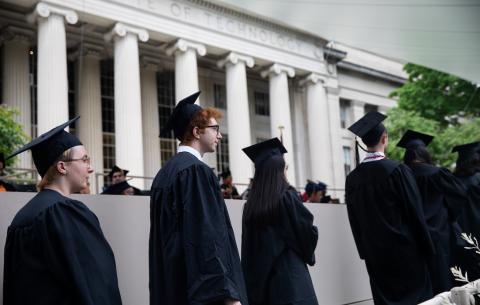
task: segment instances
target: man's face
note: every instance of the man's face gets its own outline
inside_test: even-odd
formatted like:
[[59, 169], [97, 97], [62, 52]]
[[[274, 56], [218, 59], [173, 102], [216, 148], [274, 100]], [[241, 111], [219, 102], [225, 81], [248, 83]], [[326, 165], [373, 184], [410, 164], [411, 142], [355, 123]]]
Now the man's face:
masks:
[[208, 153], [215, 152], [215, 150], [222, 136], [218, 128], [218, 123], [215, 118], [210, 118], [208, 126], [211, 126], [204, 128], [204, 133], [200, 133], [200, 139], [199, 137], [200, 144], [202, 151], [202, 153]]
[[310, 198], [310, 202], [317, 203], [319, 203], [322, 197], [322, 191], [317, 191], [313, 193]]
[[112, 176], [112, 184], [116, 184], [122, 182], [126, 180], [126, 176], [124, 175], [123, 171], [118, 171], [120, 172], [114, 172]]

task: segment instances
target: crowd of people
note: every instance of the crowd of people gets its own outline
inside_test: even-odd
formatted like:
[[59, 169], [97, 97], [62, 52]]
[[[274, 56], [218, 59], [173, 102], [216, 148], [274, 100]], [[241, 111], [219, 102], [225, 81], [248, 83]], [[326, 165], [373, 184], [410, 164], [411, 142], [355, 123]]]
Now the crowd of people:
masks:
[[[173, 132], [180, 142], [178, 153], [166, 162], [154, 179], [150, 192], [149, 287], [151, 305], [206, 304], [246, 305], [279, 304], [318, 305], [317, 297], [307, 266], [314, 266], [318, 235], [313, 216], [302, 202], [336, 202], [326, 194], [327, 187], [324, 183], [308, 181], [303, 199], [286, 179], [287, 168], [283, 155], [288, 152], [277, 137], [242, 149], [256, 169], [248, 189], [242, 219], [242, 249], [240, 256], [224, 198], [241, 197], [233, 185], [230, 171], [224, 170], [221, 185], [213, 170], [202, 161], [205, 153], [214, 153], [222, 136], [219, 130], [220, 111], [214, 108], [203, 108], [196, 104], [200, 91], [178, 102], [161, 134]], [[478, 263], [464, 248], [458, 233], [465, 232], [479, 236], [480, 164], [480, 142], [459, 146], [453, 150], [459, 153], [455, 174], [433, 165], [427, 147], [433, 137], [409, 130], [398, 144], [406, 150], [404, 164], [389, 160], [385, 154], [389, 134], [382, 123], [387, 117], [377, 112], [369, 112], [349, 128], [367, 147], [355, 144], [366, 151], [366, 156], [348, 176], [346, 182], [346, 201], [349, 220], [360, 258], [365, 260], [375, 304], [416, 304], [454, 286], [449, 268], [455, 264], [467, 269], [472, 280], [478, 276]], [[88, 187], [88, 176], [93, 172], [87, 150], [77, 138], [65, 130], [77, 117], [42, 135], [13, 153], [10, 157], [31, 149], [36, 169], [42, 178], [38, 186], [39, 191], [15, 216], [8, 230], [5, 248], [4, 277], [4, 304], [121, 304], [114, 254], [103, 234], [97, 217], [82, 202], [67, 197]], [[134, 194], [136, 190], [126, 182], [127, 171], [116, 166], [109, 175], [113, 183], [104, 193]]]

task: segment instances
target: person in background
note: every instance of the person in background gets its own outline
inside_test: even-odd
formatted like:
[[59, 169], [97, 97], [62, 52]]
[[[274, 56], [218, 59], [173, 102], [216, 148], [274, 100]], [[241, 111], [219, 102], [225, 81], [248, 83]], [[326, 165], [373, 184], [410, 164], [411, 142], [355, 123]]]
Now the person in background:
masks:
[[407, 166], [385, 158], [385, 152], [388, 142], [387, 130], [382, 123], [386, 116], [376, 111], [368, 113], [347, 129], [361, 138], [366, 147], [366, 156], [360, 164], [358, 154], [359, 142], [356, 143], [356, 154], [357, 166], [346, 178], [346, 203], [351, 228], [360, 258], [364, 260], [368, 271], [374, 303], [378, 305], [386, 304], [405, 305], [417, 304], [429, 299], [433, 296], [427, 260], [435, 251], [422, 208], [422, 198], [412, 171]]
[[0, 192], [9, 192], [16, 191], [16, 190], [15, 186], [3, 179], [2, 175], [3, 176], [5, 175], [4, 170], [6, 166], [6, 161], [3, 153], [0, 153]]
[[110, 179], [112, 184], [116, 184], [121, 182], [126, 181], [126, 177], [129, 171], [125, 169], [122, 169], [116, 165], [114, 165], [108, 175]]
[[63, 130], [80, 117], [76, 117], [40, 136], [16, 151], [10, 157], [14, 156], [27, 150], [31, 150], [35, 166], [42, 179], [38, 185], [39, 192], [22, 208], [17, 212], [8, 230], [5, 247], [3, 304], [8, 305], [40, 304], [89, 305], [118, 305], [122, 303], [118, 285], [114, 254], [103, 233], [96, 215], [81, 202], [67, 197], [71, 194], [77, 193], [86, 186], [93, 169], [90, 165], [90, 159], [85, 148], [77, 138]]
[[283, 154], [288, 152], [277, 137], [245, 148], [244, 153], [254, 162], [255, 172], [249, 197], [244, 207], [242, 221], [242, 266], [244, 271], [249, 301], [251, 305], [276, 304], [318, 305], [313, 284], [307, 266], [313, 266], [315, 262], [314, 252], [317, 244], [318, 234], [317, 227], [313, 225], [313, 216], [303, 204], [295, 189], [289, 185], [286, 176], [286, 165]]
[[142, 195], [142, 191], [135, 187], [128, 184], [127, 179], [128, 170], [122, 169], [115, 164], [108, 175], [113, 183], [110, 186], [106, 187], [101, 194], [120, 195]]
[[455, 265], [454, 257], [455, 247], [460, 236], [456, 236], [459, 226], [457, 222], [457, 217], [460, 212], [468, 203], [466, 190], [461, 181], [446, 169], [433, 166], [432, 158], [428, 150], [428, 146], [435, 137], [408, 129], [396, 146], [405, 149], [403, 161], [413, 172], [422, 198], [423, 210], [430, 235], [434, 244], [436, 255], [428, 257], [428, 267], [432, 283], [433, 295], [450, 290], [454, 285], [454, 279], [449, 268]]
[[249, 180], [249, 184], [247, 188], [241, 195], [241, 199], [246, 200], [247, 200], [252, 187], [253, 178], [250, 178]]
[[172, 305], [203, 304], [248, 305], [248, 301], [237, 247], [227, 208], [221, 193], [217, 177], [213, 171], [202, 160], [205, 153], [213, 153], [222, 137], [217, 120], [221, 117], [221, 112], [214, 108], [203, 108], [195, 104], [200, 91], [180, 101], [176, 106], [162, 132], [164, 136], [172, 133], [180, 142], [177, 154], [167, 161], [157, 174], [152, 184], [150, 198], [150, 236], [149, 241], [150, 305]]
[[224, 199], [241, 199], [241, 197], [238, 192], [237, 188], [233, 185], [233, 181], [230, 169], [228, 168], [221, 173], [222, 182], [221, 186], [222, 194]]

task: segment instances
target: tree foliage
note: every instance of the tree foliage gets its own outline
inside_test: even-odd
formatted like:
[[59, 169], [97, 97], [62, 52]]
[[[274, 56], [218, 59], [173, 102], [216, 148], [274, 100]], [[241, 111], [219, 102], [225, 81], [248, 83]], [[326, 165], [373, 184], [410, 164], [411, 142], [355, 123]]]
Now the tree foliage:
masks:
[[[23, 126], [15, 121], [15, 117], [19, 114], [18, 110], [10, 108], [4, 105], [0, 105], [0, 152], [4, 153], [6, 157], [11, 153], [17, 148], [28, 140], [27, 136], [23, 130]], [[14, 158], [7, 160], [7, 165], [12, 165]]]
[[454, 163], [457, 156], [450, 152], [454, 146], [480, 140], [480, 90], [473, 84], [467, 81], [451, 75], [413, 64], [407, 64], [404, 68], [409, 75], [407, 82], [400, 88], [392, 92], [391, 96], [398, 98], [398, 105], [388, 111], [389, 119], [385, 122], [389, 132], [389, 145], [387, 149], [388, 156], [393, 159], [402, 160], [405, 149], [395, 147], [406, 130], [410, 129], [436, 136], [429, 147], [433, 160], [438, 166], [451, 167]]

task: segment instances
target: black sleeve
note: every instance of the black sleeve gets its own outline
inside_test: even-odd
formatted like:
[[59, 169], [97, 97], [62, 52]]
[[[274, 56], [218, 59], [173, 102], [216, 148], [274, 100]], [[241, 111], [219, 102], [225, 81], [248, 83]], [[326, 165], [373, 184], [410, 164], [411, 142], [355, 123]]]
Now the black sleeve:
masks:
[[73, 200], [53, 205], [45, 212], [42, 229], [42, 233], [46, 259], [55, 277], [69, 288], [72, 294], [79, 304], [90, 305], [110, 304], [121, 305], [121, 300], [118, 285], [116, 269], [113, 253], [102, 232], [96, 216], [82, 203]]
[[400, 164], [392, 173], [390, 178], [393, 184], [399, 198], [403, 201], [406, 212], [407, 218], [411, 225], [414, 231], [414, 235], [417, 239], [418, 245], [424, 252], [427, 256], [435, 254], [433, 243], [431, 239], [425, 219], [422, 207], [422, 198], [412, 171], [404, 164]]
[[318, 241], [318, 229], [313, 224], [314, 217], [301, 201], [297, 193], [291, 191], [287, 191], [283, 198], [283, 202], [286, 207], [291, 226], [296, 240], [295, 243], [296, 244], [304, 262], [312, 266], [315, 264], [315, 256], [314, 252]]
[[219, 185], [214, 174], [208, 167], [201, 165], [195, 165], [181, 173], [179, 180], [183, 195], [183, 231], [184, 247], [187, 275], [187, 296], [189, 304], [208, 304], [224, 300], [228, 298], [237, 300], [241, 299], [238, 285], [232, 275], [231, 268], [232, 264], [231, 260], [234, 255], [239, 255], [232, 248], [229, 238], [227, 221], [225, 216], [226, 207], [221, 194]]
[[365, 258], [364, 253], [365, 253], [362, 247], [363, 247], [363, 243], [360, 237], [361, 235], [361, 231], [360, 233], [361, 228], [359, 225], [355, 215], [354, 214], [353, 209], [349, 203], [349, 202], [348, 179], [346, 183], [346, 188], [345, 199], [347, 207], [347, 211], [351, 229], [360, 259], [364, 259]]
[[446, 169], [440, 169], [439, 173], [437, 176], [437, 189], [445, 194], [446, 203], [449, 211], [455, 220], [459, 214], [468, 203], [468, 199], [467, 190], [463, 183]]

